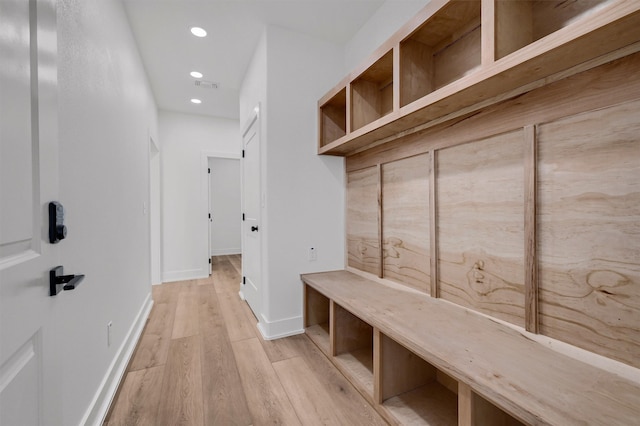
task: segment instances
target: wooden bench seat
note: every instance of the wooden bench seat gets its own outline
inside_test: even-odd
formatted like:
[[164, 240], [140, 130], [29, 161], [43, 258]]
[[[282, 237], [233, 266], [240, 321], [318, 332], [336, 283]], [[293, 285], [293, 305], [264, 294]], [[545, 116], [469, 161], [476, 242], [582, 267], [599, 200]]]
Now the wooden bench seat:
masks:
[[[416, 423], [431, 423], [416, 407], [401, 407], [395, 415], [393, 403], [381, 404], [389, 398], [416, 387], [415, 378], [425, 374], [420, 363], [434, 367], [442, 376], [457, 381], [457, 424], [516, 424], [520, 421], [529, 424], [571, 425], [575, 424], [604, 425], [640, 425], [640, 386], [635, 382], [561, 354], [546, 347], [514, 329], [458, 306], [409, 290], [403, 291], [346, 271], [335, 271], [301, 275], [305, 288], [305, 326], [311, 338], [390, 422], [403, 424], [413, 417]], [[506, 420], [481, 420], [491, 410], [504, 411]], [[370, 361], [356, 361], [364, 349], [366, 359], [367, 346], [364, 342], [372, 335], [373, 343], [369, 347]], [[347, 362], [354, 363], [369, 376], [361, 380]], [[449, 379], [442, 379], [443, 387], [456, 391]], [[455, 424], [455, 418], [442, 422]], [[364, 382], [372, 381], [374, 390]], [[408, 383], [392, 383], [395, 379]], [[373, 334], [365, 328], [372, 327]], [[409, 410], [409, 417], [402, 417]]]

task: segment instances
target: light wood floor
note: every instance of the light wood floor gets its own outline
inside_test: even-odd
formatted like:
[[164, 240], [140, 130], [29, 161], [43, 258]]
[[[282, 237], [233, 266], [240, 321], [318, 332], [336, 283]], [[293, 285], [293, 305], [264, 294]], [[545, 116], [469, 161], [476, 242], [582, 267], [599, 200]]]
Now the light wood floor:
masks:
[[213, 257], [213, 275], [207, 279], [165, 284], [153, 288], [154, 306], [105, 424], [110, 425], [258, 425], [271, 424], [294, 425], [385, 425], [383, 420], [304, 334], [273, 341], [263, 341], [256, 326], [256, 320], [247, 304], [239, 299], [240, 255]]

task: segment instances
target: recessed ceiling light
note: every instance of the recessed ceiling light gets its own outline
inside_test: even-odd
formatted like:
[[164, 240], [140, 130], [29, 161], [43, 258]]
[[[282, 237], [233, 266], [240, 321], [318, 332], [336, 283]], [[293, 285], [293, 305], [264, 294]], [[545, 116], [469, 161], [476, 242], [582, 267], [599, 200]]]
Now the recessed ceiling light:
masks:
[[190, 101], [195, 104], [200, 104], [203, 102], [200, 99], [192, 98]]
[[207, 33], [203, 28], [197, 27], [191, 27], [190, 30], [193, 35], [197, 37], [204, 37], [208, 34]]
[[190, 72], [190, 75], [195, 78], [202, 78], [203, 76], [203, 74], [197, 71], [194, 71]]

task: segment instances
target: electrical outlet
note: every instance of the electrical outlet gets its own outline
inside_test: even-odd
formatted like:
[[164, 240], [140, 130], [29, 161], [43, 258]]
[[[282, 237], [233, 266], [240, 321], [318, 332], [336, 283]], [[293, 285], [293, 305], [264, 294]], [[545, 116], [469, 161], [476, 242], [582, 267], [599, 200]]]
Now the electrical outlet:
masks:
[[112, 324], [113, 326], [112, 321], [109, 321], [107, 324], [107, 347], [110, 347], [111, 341], [111, 336]]
[[311, 247], [310, 249], [309, 247], [309, 261], [316, 261], [317, 259], [317, 251], [315, 247]]

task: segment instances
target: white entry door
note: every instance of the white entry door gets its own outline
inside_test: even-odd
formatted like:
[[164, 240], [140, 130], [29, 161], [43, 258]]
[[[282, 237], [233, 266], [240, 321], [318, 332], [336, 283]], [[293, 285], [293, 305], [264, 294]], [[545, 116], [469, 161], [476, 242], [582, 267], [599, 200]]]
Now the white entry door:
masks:
[[56, 310], [60, 308], [60, 296], [49, 297], [49, 270], [57, 266], [60, 260], [59, 247], [48, 242], [48, 203], [58, 197], [58, 163], [56, 77], [56, 21], [55, 0], [0, 0], [0, 425], [64, 425], [61, 412], [62, 397], [60, 393], [62, 373], [57, 358], [63, 349], [56, 345], [59, 326], [56, 321]]
[[243, 184], [243, 211], [244, 215], [243, 228], [243, 249], [242, 256], [243, 282], [241, 292], [258, 319], [260, 319], [262, 310], [261, 305], [261, 231], [261, 200], [260, 177], [260, 148], [259, 117], [258, 110], [253, 117], [243, 133], [243, 141], [244, 157], [242, 162]]

